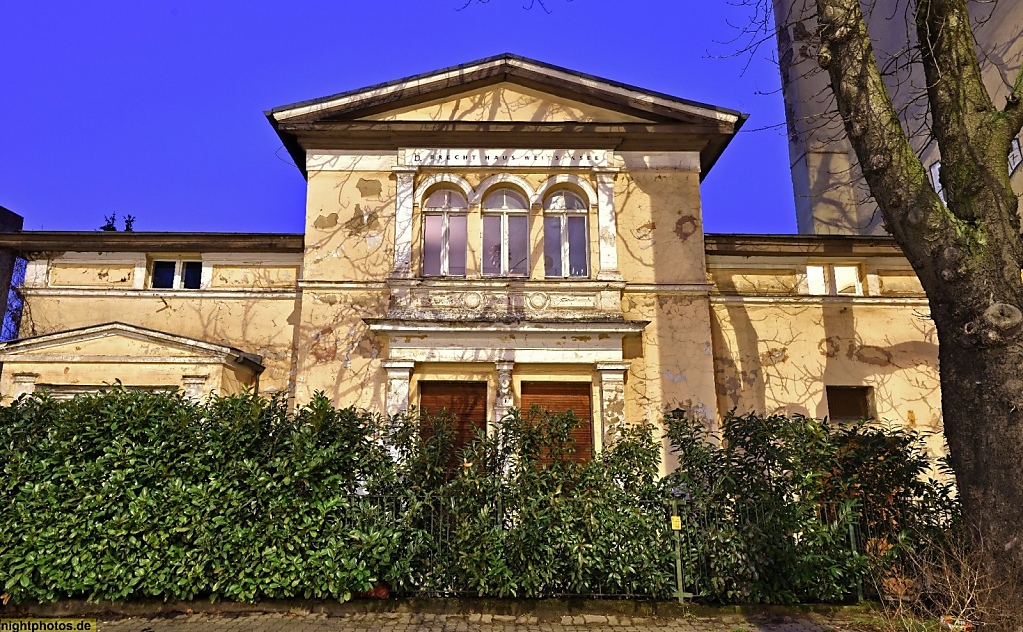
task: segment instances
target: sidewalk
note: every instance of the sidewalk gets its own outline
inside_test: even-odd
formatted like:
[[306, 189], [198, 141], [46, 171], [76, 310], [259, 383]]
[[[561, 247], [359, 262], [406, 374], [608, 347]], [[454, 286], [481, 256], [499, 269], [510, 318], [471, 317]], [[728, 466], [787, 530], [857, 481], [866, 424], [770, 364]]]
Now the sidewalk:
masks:
[[534, 615], [444, 614], [382, 612], [329, 615], [320, 613], [222, 614], [188, 614], [155, 618], [134, 617], [115, 620], [99, 620], [99, 632], [380, 632], [388, 631], [469, 632], [541, 631], [562, 632], [589, 630], [620, 630], [678, 632], [846, 632], [870, 627], [849, 621], [812, 616], [773, 616], [764, 618], [732, 614], [722, 616], [666, 618], [589, 614], [538, 617]]

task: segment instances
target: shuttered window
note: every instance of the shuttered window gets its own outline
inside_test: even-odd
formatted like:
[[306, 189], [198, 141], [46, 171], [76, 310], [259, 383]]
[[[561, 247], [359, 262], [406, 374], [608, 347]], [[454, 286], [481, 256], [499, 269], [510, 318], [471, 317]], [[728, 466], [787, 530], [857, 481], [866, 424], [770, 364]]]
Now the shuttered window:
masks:
[[591, 396], [591, 384], [584, 382], [522, 382], [521, 387], [520, 408], [526, 412], [534, 405], [554, 413], [564, 413], [571, 410], [580, 421], [579, 425], [572, 431], [572, 437], [575, 443], [575, 451], [571, 458], [577, 462], [587, 462], [592, 458], [593, 450]]
[[466, 444], [470, 443], [477, 432], [486, 428], [487, 410], [487, 382], [420, 381], [419, 386], [421, 411], [426, 414], [450, 413], [453, 417], [454, 430], [453, 451], [446, 465], [446, 470], [453, 471], [460, 465], [457, 455]]

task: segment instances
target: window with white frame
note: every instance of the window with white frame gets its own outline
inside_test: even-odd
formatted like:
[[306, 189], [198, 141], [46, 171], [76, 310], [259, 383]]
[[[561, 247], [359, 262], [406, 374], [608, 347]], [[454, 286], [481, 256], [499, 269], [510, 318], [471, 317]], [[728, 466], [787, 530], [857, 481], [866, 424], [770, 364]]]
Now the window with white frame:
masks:
[[424, 217], [423, 274], [429, 276], [462, 276], [466, 275], [467, 229], [467, 217], [468, 205], [466, 199], [460, 192], [448, 189], [441, 189], [431, 194], [426, 200], [423, 211]]
[[165, 259], [161, 260], [154, 260], [150, 268], [150, 287], [154, 289], [200, 289], [202, 281], [202, 262], [198, 260], [174, 259]]
[[588, 257], [587, 206], [579, 196], [569, 190], [557, 190], [544, 200], [544, 256], [546, 277], [588, 277]]
[[529, 245], [528, 215], [529, 205], [524, 196], [511, 189], [499, 189], [486, 196], [483, 202], [482, 236], [483, 246], [483, 276], [529, 276], [529, 263], [528, 259]]
[[1023, 151], [1021, 151], [1021, 146], [1018, 137], [1011, 140], [1010, 152], [1008, 158], [1008, 166], [1010, 175], [1013, 174], [1023, 161]]
[[807, 265], [807, 283], [809, 295], [817, 295], [862, 296], [864, 293], [862, 275], [860, 266], [856, 264], [830, 264], [826, 265]]

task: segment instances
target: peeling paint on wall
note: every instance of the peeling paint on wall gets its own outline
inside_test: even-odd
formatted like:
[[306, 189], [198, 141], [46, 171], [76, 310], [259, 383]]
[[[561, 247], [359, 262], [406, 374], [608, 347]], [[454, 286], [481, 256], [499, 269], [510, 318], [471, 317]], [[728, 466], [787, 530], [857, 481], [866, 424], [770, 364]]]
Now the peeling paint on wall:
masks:
[[313, 224], [314, 227], [322, 230], [332, 228], [338, 225], [339, 217], [338, 213], [331, 213], [327, 216], [321, 215], [317, 217]]
[[699, 226], [699, 222], [698, 218], [692, 215], [684, 215], [678, 219], [675, 225], [674, 231], [680, 240], [684, 241], [696, 233]]
[[787, 348], [781, 347], [783, 348], [772, 348], [765, 351], [760, 354], [760, 361], [763, 366], [773, 366], [784, 362], [788, 360]]
[[831, 336], [821, 340], [818, 345], [818, 347], [822, 355], [829, 358], [833, 358], [837, 356], [841, 349], [841, 338], [837, 336]]
[[686, 381], [685, 371], [679, 370], [677, 374], [670, 369], [664, 369], [662, 374], [665, 378], [671, 382], [677, 384]]
[[363, 234], [369, 231], [375, 231], [380, 228], [380, 224], [377, 211], [367, 208], [363, 209], [360, 204], [356, 204], [353, 217], [344, 223], [344, 227], [348, 232], [349, 235]]
[[382, 184], [379, 180], [360, 178], [357, 183], [356, 187], [360, 194], [363, 198], [374, 197], [379, 199], [382, 193]]
[[651, 241], [653, 237], [653, 232], [656, 228], [656, 223], [652, 222], [648, 222], [633, 229], [632, 233], [636, 240], [643, 241]]
[[857, 359], [862, 362], [878, 366], [887, 366], [892, 364], [892, 354], [887, 350], [879, 346], [850, 344], [848, 352], [848, 357]]

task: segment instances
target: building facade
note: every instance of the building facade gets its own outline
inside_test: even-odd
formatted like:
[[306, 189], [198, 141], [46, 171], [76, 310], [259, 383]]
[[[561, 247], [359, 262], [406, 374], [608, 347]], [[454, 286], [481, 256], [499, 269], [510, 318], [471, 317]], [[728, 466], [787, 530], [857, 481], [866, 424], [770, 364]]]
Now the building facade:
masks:
[[249, 388], [303, 402], [320, 390], [338, 404], [394, 414], [415, 406], [453, 410], [462, 426], [485, 428], [514, 407], [570, 408], [586, 420], [578, 437], [583, 457], [600, 450], [620, 422], [661, 422], [664, 412], [681, 407], [713, 427], [729, 409], [853, 418], [868, 416], [940, 430], [936, 339], [920, 286], [894, 241], [882, 236], [704, 235], [699, 184], [746, 118], [738, 112], [663, 95], [510, 55], [506, 55], [273, 110], [266, 114], [308, 181], [304, 234], [114, 233], [19, 232], [0, 236], [4, 246], [28, 259], [21, 338], [0, 346], [0, 393], [5, 401], [44, 387], [59, 397], [118, 381], [137, 388], [179, 389], [194, 397]]

